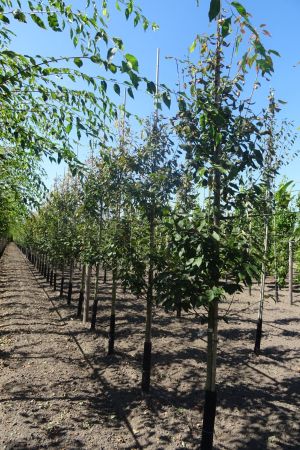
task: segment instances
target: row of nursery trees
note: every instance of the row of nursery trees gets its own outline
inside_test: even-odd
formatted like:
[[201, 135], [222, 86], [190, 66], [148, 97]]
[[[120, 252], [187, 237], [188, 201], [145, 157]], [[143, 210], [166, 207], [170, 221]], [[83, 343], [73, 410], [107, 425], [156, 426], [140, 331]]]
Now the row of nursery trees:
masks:
[[[175, 62], [182, 65], [183, 80], [179, 80], [176, 92], [139, 76], [138, 60], [125, 51], [122, 39], [108, 34], [109, 1], [102, 0], [100, 10], [95, 2], [86, 1], [86, 9], [75, 11], [61, 1], [29, 2], [0, 0], [1, 46], [0, 96], [1, 100], [0, 201], [0, 236], [6, 238], [13, 235], [42, 270], [56, 283], [55, 274], [59, 268], [65, 277], [70, 270], [69, 300], [72, 292], [72, 274], [75, 261], [83, 263], [82, 287], [93, 265], [98, 275], [100, 266], [112, 272], [112, 307], [109, 349], [113, 352], [116, 306], [116, 285], [120, 283], [147, 304], [142, 384], [146, 392], [150, 385], [152, 308], [155, 303], [179, 312], [202, 307], [203, 318], [207, 323], [207, 366], [202, 443], [202, 449], [212, 449], [216, 401], [216, 359], [219, 316], [218, 306], [221, 301], [260, 279], [262, 288], [257, 333], [258, 352], [261, 337], [265, 277], [268, 272], [275, 275], [278, 284], [283, 285], [286, 274], [287, 238], [295, 238], [298, 219], [297, 206], [292, 210], [289, 186], [285, 183], [275, 192], [275, 177], [295, 139], [287, 125], [277, 125], [276, 115], [280, 103], [271, 91], [266, 108], [255, 108], [255, 94], [264, 77], [270, 77], [274, 69], [272, 58], [278, 52], [265, 49], [261, 37], [269, 34], [263, 24], [256, 30], [250, 20], [250, 15], [239, 2], [231, 1], [224, 16], [220, 0], [210, 0], [209, 19], [216, 22], [216, 32], [209, 36], [197, 36], [190, 49], [199, 59]], [[29, 19], [42, 29], [47, 28], [70, 39], [78, 56], [49, 57], [21, 55], [11, 50], [11, 20], [26, 23]], [[130, 116], [124, 105], [119, 109], [111, 99], [122, 91], [117, 77], [121, 77], [129, 96], [133, 98], [135, 89], [144, 87], [155, 98], [155, 115], [144, 122], [142, 133], [136, 135], [130, 131]], [[36, 212], [29, 214], [27, 206], [39, 203], [42, 183], [39, 162], [45, 154], [51, 161], [68, 161], [70, 172], [54, 189]], [[116, 1], [116, 7], [137, 25], [155, 28], [135, 5], [133, 0]], [[79, 162], [73, 148], [83, 135], [93, 141], [93, 154], [86, 168]], [[158, 114], [162, 104], [170, 106], [171, 97], [176, 99], [177, 111], [169, 122]], [[95, 77], [83, 69], [86, 60], [97, 68]], [[255, 81], [250, 73], [254, 67]]]
[[[98, 305], [99, 268], [112, 274], [111, 311], [109, 332], [108, 355], [114, 352], [118, 310], [117, 285], [121, 285], [146, 306], [144, 352], [142, 374], [142, 390], [148, 393], [150, 386], [152, 341], [151, 330], [153, 305], [160, 305], [168, 311], [175, 311], [179, 317], [182, 311], [198, 310], [204, 323], [208, 323], [208, 338], [212, 325], [225, 318], [209, 314], [213, 301], [222, 301], [240, 291], [258, 281], [263, 289], [266, 275], [274, 276], [276, 287], [285, 286], [288, 269], [288, 253], [289, 241], [297, 238], [299, 201], [293, 202], [291, 182], [283, 182], [275, 190], [274, 179], [277, 168], [277, 144], [273, 127], [273, 111], [275, 100], [271, 94], [269, 106], [257, 134], [260, 144], [259, 151], [256, 146], [251, 157], [247, 154], [252, 146], [252, 139], [247, 133], [240, 148], [236, 147], [236, 130], [232, 130], [232, 137], [235, 147], [231, 156], [226, 152], [225, 168], [221, 172], [220, 204], [222, 208], [217, 228], [214, 224], [211, 174], [213, 164], [207, 148], [206, 164], [203, 155], [193, 156], [189, 152], [203, 150], [202, 129], [196, 137], [197, 127], [192, 129], [195, 112], [187, 107], [177, 115], [171, 125], [156, 115], [147, 121], [140, 140], [131, 135], [124, 121], [120, 125], [120, 139], [116, 146], [91, 153], [84, 176], [73, 177], [69, 174], [55, 183], [55, 187], [39, 209], [28, 217], [18, 237], [20, 243], [48, 280], [57, 290], [57, 276], [60, 271], [60, 292], [62, 296], [64, 283], [68, 279], [68, 304], [72, 299], [73, 275], [75, 266], [79, 263], [82, 271], [79, 297], [73, 297], [78, 309], [78, 316], [95, 328]], [[260, 348], [264, 297], [264, 291], [260, 302], [255, 351], [258, 355]], [[237, 163], [231, 164], [238, 150], [242, 165], [248, 165], [245, 176], [235, 170]], [[95, 274], [95, 288], [93, 302], [90, 306], [90, 282], [92, 270]], [[215, 358], [215, 334], [208, 343], [208, 357]], [[240, 117], [234, 117], [226, 130], [231, 130], [233, 125], [239, 126]], [[231, 148], [230, 135], [226, 133], [227, 148]], [[209, 405], [215, 405], [215, 399], [210, 396]], [[218, 270], [218, 283], [212, 278]], [[211, 422], [207, 431], [211, 440]], [[184, 160], [181, 155], [183, 151], [188, 152]], [[216, 267], [216, 251], [220, 261]], [[265, 139], [263, 130], [270, 130]], [[203, 123], [206, 134], [208, 124]]]

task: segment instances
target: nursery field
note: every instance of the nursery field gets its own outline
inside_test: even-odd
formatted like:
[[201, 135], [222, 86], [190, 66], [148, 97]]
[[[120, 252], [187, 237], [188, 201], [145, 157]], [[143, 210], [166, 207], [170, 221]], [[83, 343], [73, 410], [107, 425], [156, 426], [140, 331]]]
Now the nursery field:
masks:
[[0, 450], [53, 449], [122, 450], [243, 450], [300, 449], [300, 343], [300, 246], [299, 113], [297, 52], [290, 43], [299, 42], [296, 4], [282, 9], [276, 2], [204, 0], [180, 1], [114, 0], [66, 2], [62, 0], [0, 0], [0, 399]]
[[[11, 242], [6, 248], [0, 263], [0, 295], [1, 309], [0, 332], [0, 448], [4, 450], [13, 449], [129, 449], [198, 449], [200, 444], [206, 361], [206, 327], [194, 313], [183, 313], [180, 319], [158, 307], [153, 310], [153, 355], [152, 384], [149, 394], [142, 394], [140, 387], [145, 313], [145, 301], [126, 294], [119, 287], [117, 296], [115, 356], [107, 356], [107, 332], [109, 325], [111, 290], [110, 275], [105, 283], [100, 275], [98, 315], [95, 333], [76, 318], [80, 276], [76, 270], [72, 303], [69, 307], [65, 297], [60, 298], [15, 245]], [[259, 296], [259, 290], [255, 284], [250, 297], [248, 290], [221, 304], [220, 316], [225, 314], [229, 321], [220, 320], [218, 347], [218, 399], [214, 443], [214, 449], [299, 449], [299, 399], [300, 351], [299, 346], [300, 320], [299, 316], [300, 292], [294, 291], [294, 304], [289, 306], [287, 289], [280, 290], [280, 303], [266, 296], [261, 355], [256, 357], [253, 352]], [[272, 285], [269, 280], [266, 293], [272, 293]]]

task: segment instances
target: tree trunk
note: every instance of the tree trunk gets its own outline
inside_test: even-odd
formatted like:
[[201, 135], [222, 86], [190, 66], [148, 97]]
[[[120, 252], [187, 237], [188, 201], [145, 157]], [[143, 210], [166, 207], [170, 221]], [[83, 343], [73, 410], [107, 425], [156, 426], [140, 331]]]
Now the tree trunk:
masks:
[[260, 299], [258, 315], [256, 334], [254, 352], [256, 355], [260, 355], [260, 350], [262, 333], [263, 313], [264, 307], [265, 287], [266, 269], [266, 265], [265, 261], [267, 256], [268, 246], [269, 231], [268, 218], [265, 218], [265, 228], [264, 251], [264, 258], [262, 264], [261, 280], [260, 291]]
[[50, 277], [49, 282], [51, 287], [53, 284], [53, 280], [54, 270], [53, 272], [54, 267], [52, 261], [51, 264]]
[[[276, 233], [276, 216], [275, 214], [274, 217], [274, 269], [275, 287], [275, 299], [276, 303], [279, 302], [279, 293], [278, 278], [277, 259], [277, 249], [276, 238], [277, 240]], [[275, 213], [276, 214], [276, 210]]]
[[[213, 446], [214, 425], [215, 421], [217, 397], [216, 388], [216, 370], [217, 350], [218, 328], [218, 305], [219, 299], [217, 298], [209, 303], [207, 337], [207, 364], [203, 420], [201, 450], [212, 450]], [[212, 161], [214, 167], [213, 174], [213, 230], [219, 235], [221, 207], [221, 174], [218, 168], [221, 164], [221, 144], [216, 143], [214, 149]], [[218, 109], [221, 104], [220, 90], [221, 74], [221, 51], [222, 39], [220, 22], [221, 16], [221, 12], [217, 20], [217, 32], [216, 51], [215, 70], [214, 89], [215, 104]], [[220, 251], [218, 241], [215, 241], [214, 258], [215, 265], [212, 277], [213, 285], [218, 287], [220, 279], [219, 267], [220, 263]], [[222, 4], [220, 10], [222, 10]]]
[[98, 262], [96, 265], [96, 269], [95, 288], [94, 299], [93, 303], [92, 312], [91, 326], [91, 330], [95, 330], [97, 313], [98, 303], [98, 292], [99, 280], [99, 276], [100, 266]]
[[53, 288], [54, 291], [58, 290], [57, 289], [57, 268], [55, 265], [54, 273]]
[[179, 302], [177, 306], [176, 313], [176, 317], [179, 319], [181, 319], [181, 315], [182, 309], [181, 302], [179, 299]]
[[61, 282], [60, 291], [60, 297], [64, 296], [63, 295], [64, 287], [64, 265], [63, 263], [62, 270]]
[[90, 295], [91, 276], [92, 268], [92, 267], [89, 263], [86, 267], [86, 278], [85, 289], [83, 315], [83, 323], [87, 323], [89, 319], [89, 315]]
[[68, 291], [67, 304], [70, 305], [71, 303], [72, 298], [73, 284], [73, 280], [74, 264], [74, 260], [71, 260], [70, 263], [70, 273], [69, 278]]
[[146, 323], [145, 332], [144, 351], [143, 356], [142, 379], [142, 392], [149, 392], [150, 387], [151, 371], [152, 348], [152, 344], [151, 340], [152, 336], [152, 320], [153, 298], [153, 274], [154, 276], [153, 254], [155, 242], [154, 243], [155, 233], [154, 215], [152, 211], [149, 224], [150, 230], [150, 239], [149, 244], [150, 256], [149, 261], [148, 280], [148, 284], [146, 302], [147, 300], [146, 309]]
[[78, 305], [77, 313], [77, 317], [80, 318], [82, 314], [82, 310], [84, 297], [85, 279], [86, 273], [86, 267], [84, 263], [82, 267], [81, 280], [80, 291]]
[[207, 353], [207, 372], [205, 390], [205, 399], [204, 406], [203, 425], [201, 446], [201, 450], [212, 449], [213, 443], [214, 426], [215, 420], [217, 399], [216, 386], [216, 363], [218, 331], [218, 300], [214, 300], [209, 306], [208, 320]]
[[114, 354], [115, 332], [115, 320], [116, 304], [117, 282], [117, 270], [113, 268], [112, 275], [112, 295], [111, 310], [110, 323], [109, 334], [108, 351], [108, 355], [110, 355]]
[[293, 241], [290, 240], [289, 243], [289, 302], [291, 306], [293, 303]]

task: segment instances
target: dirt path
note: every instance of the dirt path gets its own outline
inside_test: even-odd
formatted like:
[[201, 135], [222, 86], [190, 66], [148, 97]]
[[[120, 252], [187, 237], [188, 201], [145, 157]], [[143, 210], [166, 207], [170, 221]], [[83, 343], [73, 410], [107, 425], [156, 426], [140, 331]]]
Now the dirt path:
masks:
[[123, 420], [115, 421], [117, 412], [103, 391], [103, 385], [93, 379], [93, 372], [83, 354], [79, 344], [68, 328], [66, 322], [59, 317], [53, 305], [39, 285], [23, 256], [14, 244], [10, 244], [4, 254], [1, 264], [1, 323], [0, 330], [1, 342], [0, 415], [1, 419], [0, 434], [0, 449], [48, 449], [57, 448], [75, 449], [79, 448], [100, 449], [118, 448], [125, 440], [131, 449], [135, 447], [135, 441]]
[[[152, 389], [150, 396], [142, 397], [140, 390], [140, 384], [144, 321], [144, 303], [118, 292], [116, 356], [106, 357], [110, 285], [101, 285], [97, 333], [92, 333], [75, 318], [76, 305], [67, 308], [66, 299], [60, 299], [28, 262], [14, 244], [9, 244], [0, 262], [0, 435], [0, 450], [77, 449], [95, 450], [134, 449], [171, 450], [199, 448], [206, 357], [205, 328], [196, 316], [186, 315], [179, 321], [159, 309], [155, 311], [154, 324]], [[286, 292], [282, 290], [280, 303], [276, 305], [270, 298], [266, 303], [262, 356], [254, 358], [253, 351], [258, 294], [257, 288], [250, 298], [247, 292], [237, 298], [230, 313], [229, 323], [220, 322], [218, 369], [219, 398], [216, 422], [215, 449], [224, 450], [299, 449], [299, 411], [300, 373], [299, 342], [300, 320], [299, 315], [300, 295], [296, 292], [294, 306], [288, 306]], [[229, 304], [223, 304], [223, 312], [227, 311]]]

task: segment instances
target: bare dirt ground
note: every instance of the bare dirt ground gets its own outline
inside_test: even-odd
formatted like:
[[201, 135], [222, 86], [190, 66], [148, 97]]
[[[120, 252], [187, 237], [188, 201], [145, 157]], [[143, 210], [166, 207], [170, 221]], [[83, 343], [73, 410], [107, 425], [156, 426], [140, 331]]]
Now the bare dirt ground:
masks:
[[[143, 299], [137, 300], [119, 290], [117, 313], [116, 356], [106, 357], [109, 315], [110, 283], [100, 285], [97, 331], [93, 333], [75, 318], [78, 290], [74, 294], [71, 307], [66, 305], [66, 298], [60, 298], [12, 243], [6, 249], [0, 263], [0, 450], [75, 449], [98, 450], [131, 449], [174, 450], [199, 448], [201, 429], [206, 354], [205, 327], [196, 316], [184, 314], [181, 321], [157, 308], [154, 314], [152, 390], [148, 396], [142, 396], [140, 388], [145, 306]], [[257, 287], [249, 297], [248, 290], [235, 298], [229, 313], [229, 323], [220, 322], [220, 331], [218, 365], [218, 401], [215, 436], [215, 449], [234, 450], [259, 449], [300, 449], [299, 425], [300, 421], [300, 359], [299, 342], [300, 320], [300, 293], [294, 292], [294, 306], [288, 305], [287, 290], [282, 291], [278, 305], [271, 298], [266, 301], [261, 357], [253, 356], [258, 296]], [[222, 305], [224, 313], [228, 310], [230, 302]]]

